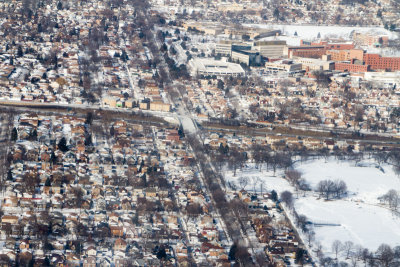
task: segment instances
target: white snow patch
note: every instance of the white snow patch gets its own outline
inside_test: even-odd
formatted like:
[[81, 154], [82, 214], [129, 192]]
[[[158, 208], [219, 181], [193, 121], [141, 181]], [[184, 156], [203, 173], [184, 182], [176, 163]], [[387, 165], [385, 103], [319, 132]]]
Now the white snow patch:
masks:
[[231, 170], [223, 171], [226, 181], [235, 184], [240, 190], [239, 177], [248, 177], [247, 191], [254, 191], [253, 181], [260, 180], [254, 189], [259, 192], [262, 184], [263, 192], [274, 190], [279, 193], [286, 190], [293, 192], [296, 198], [295, 205], [297, 213], [305, 215], [313, 223], [336, 224], [341, 226], [329, 226], [313, 227], [316, 234], [316, 241], [322, 243], [324, 255], [334, 257], [331, 247], [332, 242], [336, 240], [343, 242], [349, 241], [374, 251], [383, 243], [393, 246], [400, 245], [400, 218], [393, 214], [387, 207], [380, 205], [377, 198], [391, 189], [400, 190], [400, 179], [393, 171], [391, 166], [387, 164], [381, 165], [383, 172], [373, 160], [365, 160], [358, 163], [347, 161], [338, 161], [332, 158], [326, 161], [322, 159], [296, 163], [294, 168], [302, 172], [302, 177], [309, 182], [313, 189], [319, 181], [327, 179], [335, 180], [337, 179], [345, 181], [350, 193], [346, 199], [326, 201], [319, 197], [317, 193], [310, 192], [305, 195], [301, 193], [297, 194], [292, 186], [284, 179], [282, 170], [276, 170], [275, 176], [272, 170], [267, 171], [265, 164], [260, 172], [253, 164], [249, 164], [241, 170], [237, 170], [236, 177]]

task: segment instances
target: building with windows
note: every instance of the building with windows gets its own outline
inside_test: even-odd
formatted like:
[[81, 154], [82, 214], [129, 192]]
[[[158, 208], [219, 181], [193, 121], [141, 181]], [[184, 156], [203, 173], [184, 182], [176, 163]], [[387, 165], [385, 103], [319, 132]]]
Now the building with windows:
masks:
[[231, 55], [232, 62], [233, 61], [239, 63], [243, 63], [249, 66], [252, 65], [257, 65], [261, 64], [261, 58], [260, 53], [252, 50], [239, 50], [233, 49]]
[[216, 44], [216, 48], [215, 52], [217, 55], [230, 56], [231, 56], [232, 48], [232, 46], [235, 42], [231, 40], [221, 40]]
[[284, 55], [288, 56], [290, 58], [296, 57], [315, 58], [321, 58], [326, 52], [326, 50], [325, 46], [293, 46], [289, 47], [284, 48]]
[[368, 81], [372, 81], [379, 84], [381, 86], [385, 88], [400, 88], [400, 72], [369, 72], [364, 74], [364, 79]]
[[280, 60], [278, 61], [270, 62], [266, 62], [265, 65], [265, 69], [267, 73], [274, 73], [274, 74], [278, 73], [282, 73], [282, 72], [291, 74], [298, 73], [302, 72], [302, 64], [293, 62], [293, 60]]
[[384, 70], [393, 71], [400, 70], [400, 57], [383, 57], [378, 54], [371, 54], [365, 53], [363, 59], [366, 65], [370, 65], [371, 69], [374, 70]]
[[193, 76], [199, 75], [210, 76], [237, 76], [241, 76], [245, 74], [245, 72], [242, 67], [238, 64], [227, 62], [206, 58], [196, 58], [189, 61], [189, 67]]
[[260, 55], [267, 58], [281, 58], [284, 54], [284, 49], [287, 48], [286, 41], [283, 41], [277, 40], [275, 41], [258, 41], [253, 43], [253, 49], [259, 51]]
[[358, 72], [362, 73], [370, 71], [370, 66], [368, 65], [357, 63], [355, 62], [360, 62], [353, 59], [354, 60], [349, 61], [339, 62], [335, 62], [335, 70], [339, 71]]
[[328, 61], [328, 57], [324, 55], [323, 59], [305, 58], [296, 58], [294, 59], [296, 63], [301, 63], [302, 65], [302, 69], [308, 71], [315, 71], [330, 70], [334, 70], [334, 62], [329, 60]]
[[364, 53], [364, 51], [360, 49], [340, 50], [332, 49], [334, 50], [328, 50], [326, 51], [326, 55], [330, 55], [331, 56], [331, 60], [336, 61], [348, 61], [352, 59], [355, 59], [363, 61]]
[[248, 42], [248, 43], [229, 40], [224, 40], [216, 43], [216, 54], [224, 55], [228, 56], [232, 56], [232, 50], [237, 50], [235, 51], [242, 50], [240, 51], [247, 50], [245, 51], [251, 50], [260, 54], [260, 56], [268, 58], [281, 58], [284, 54], [284, 49], [286, 46], [286, 41], [264, 41]]

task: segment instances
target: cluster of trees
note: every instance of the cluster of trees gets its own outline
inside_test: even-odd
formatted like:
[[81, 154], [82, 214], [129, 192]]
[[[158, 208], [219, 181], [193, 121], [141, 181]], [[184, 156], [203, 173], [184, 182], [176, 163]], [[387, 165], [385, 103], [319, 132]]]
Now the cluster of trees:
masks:
[[347, 194], [347, 186], [345, 182], [341, 180], [331, 181], [333, 180], [322, 180], [317, 184], [316, 191], [320, 193], [320, 196], [324, 196], [326, 200], [328, 200], [332, 197], [338, 198], [339, 199]]
[[[210, 190], [212, 198], [215, 204], [215, 207], [225, 222], [227, 232], [233, 240], [242, 240], [242, 233], [246, 234], [246, 224], [242, 221], [242, 217], [246, 216], [247, 212], [247, 207], [240, 202], [235, 200], [231, 201], [227, 201], [225, 194], [221, 186], [225, 186], [225, 182], [221, 175], [215, 172], [210, 164], [206, 153], [204, 153], [204, 147], [194, 135], [186, 135], [186, 139], [193, 149], [194, 152], [201, 171], [202, 171], [206, 187]], [[252, 259], [249, 255], [248, 248], [242, 247], [237, 242], [232, 247], [229, 256], [232, 261], [235, 261], [242, 266], [254, 266]], [[218, 155], [223, 165], [226, 161], [230, 156], [232, 148], [221, 146], [221, 149], [214, 156]], [[235, 162], [236, 169], [239, 166]]]
[[293, 164], [292, 158], [292, 154], [288, 151], [284, 152], [275, 152], [271, 151], [269, 147], [258, 145], [254, 145], [251, 149], [254, 161], [255, 161], [256, 165], [260, 170], [261, 172], [261, 168], [262, 164], [267, 164], [267, 170], [271, 167], [275, 174], [277, 167], [281, 168], [286, 169], [290, 168]]
[[280, 198], [281, 202], [285, 203], [287, 207], [292, 208], [293, 208], [294, 202], [293, 196], [291, 192], [289, 191], [284, 191], [280, 194]]
[[391, 189], [385, 194], [378, 198], [380, 201], [388, 205], [391, 210], [394, 211], [398, 211], [400, 204], [400, 195], [397, 190]]
[[181, 65], [177, 65], [173, 59], [171, 59], [165, 52], [164, 57], [169, 69], [171, 77], [172, 78], [175, 80], [180, 79], [190, 79], [190, 76], [186, 65], [182, 64]]
[[[322, 246], [318, 243], [316, 250], [319, 261], [321, 266], [359, 266], [360, 261], [364, 266], [382, 266], [386, 267], [395, 266], [399, 266], [400, 262], [400, 245], [393, 248], [386, 244], [381, 244], [375, 252], [370, 251], [366, 248], [359, 245], [355, 245], [352, 241], [347, 241], [343, 243], [339, 240], [335, 240], [331, 245], [331, 251], [335, 256], [335, 258], [325, 257], [321, 250]], [[342, 256], [348, 262], [339, 261]]]
[[286, 178], [292, 186], [294, 186], [296, 190], [308, 191], [311, 189], [310, 186], [306, 180], [301, 177], [302, 173], [297, 170], [291, 169], [285, 171], [285, 176]]
[[245, 264], [252, 261], [251, 259], [251, 255], [248, 253], [247, 248], [241, 245], [237, 242], [234, 242], [229, 251], [228, 258], [230, 261], [234, 261], [240, 265], [238, 266], [245, 266]]

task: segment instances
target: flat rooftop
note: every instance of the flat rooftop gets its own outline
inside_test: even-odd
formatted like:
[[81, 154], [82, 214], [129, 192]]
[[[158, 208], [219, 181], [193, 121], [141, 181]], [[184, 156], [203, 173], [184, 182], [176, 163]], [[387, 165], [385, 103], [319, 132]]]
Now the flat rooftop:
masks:
[[195, 68], [198, 72], [219, 73], [223, 74], [225, 73], [240, 74], [244, 73], [244, 71], [242, 67], [238, 64], [234, 63], [221, 61], [212, 59], [197, 58], [191, 60], [190, 65]]

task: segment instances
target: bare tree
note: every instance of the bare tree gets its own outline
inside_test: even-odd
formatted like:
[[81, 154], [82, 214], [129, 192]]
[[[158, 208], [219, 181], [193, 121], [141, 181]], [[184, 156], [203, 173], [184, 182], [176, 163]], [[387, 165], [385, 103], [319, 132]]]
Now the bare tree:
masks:
[[245, 189], [245, 188], [248, 184], [249, 180], [248, 177], [243, 177], [243, 176], [239, 178], [239, 185], [241, 186], [242, 190]]
[[311, 244], [315, 239], [315, 232], [312, 230], [310, 230], [306, 232], [306, 236], [308, 244], [308, 246], [311, 246]]
[[387, 267], [393, 262], [394, 258], [394, 254], [392, 249], [389, 245], [385, 244], [381, 244], [378, 248], [376, 252], [376, 255], [379, 261], [382, 265], [382, 266]]
[[191, 203], [193, 204], [188, 204], [186, 208], [187, 214], [191, 217], [196, 217], [203, 213], [202, 209], [200, 205], [201, 204], [195, 203]]
[[286, 204], [289, 208], [293, 208], [293, 197], [292, 193], [288, 191], [285, 191], [280, 194], [281, 201]]
[[353, 251], [354, 245], [355, 244], [351, 241], [346, 241], [343, 245], [343, 249], [346, 255], [346, 259], [348, 259]]
[[301, 172], [300, 172], [296, 170], [286, 170], [285, 173], [285, 175], [288, 180], [291, 184], [295, 186], [296, 185], [297, 185], [299, 180], [301, 177]]
[[346, 183], [342, 180], [337, 180], [336, 179], [334, 188], [336, 195], [337, 196], [335, 197], [340, 198], [347, 193], [347, 187]]
[[319, 259], [323, 258], [322, 245], [322, 244], [318, 242], [317, 244], [316, 242], [316, 246], [315, 244], [316, 247], [315, 252], [316, 250], [316, 254]]
[[335, 240], [332, 244], [332, 250], [334, 254], [335, 252], [335, 257], [337, 261], [338, 259], [338, 254], [342, 251], [343, 247], [342, 243], [338, 240]]
[[392, 189], [387, 192], [387, 193], [380, 197], [378, 199], [383, 202], [388, 204], [390, 209], [391, 208], [393, 211], [397, 211], [397, 210], [400, 204], [400, 197], [397, 191], [393, 189]]
[[258, 184], [259, 183], [261, 182], [260, 178], [256, 176], [252, 176], [251, 178], [253, 186], [253, 192], [256, 193], [256, 188]]

